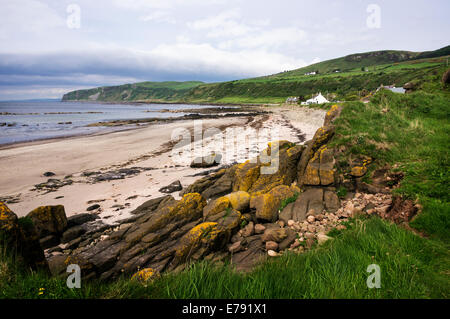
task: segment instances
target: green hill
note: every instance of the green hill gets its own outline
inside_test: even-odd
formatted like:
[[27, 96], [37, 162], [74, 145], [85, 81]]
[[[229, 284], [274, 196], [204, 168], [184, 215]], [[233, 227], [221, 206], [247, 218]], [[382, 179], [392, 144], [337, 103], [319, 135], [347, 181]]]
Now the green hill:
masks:
[[73, 100], [86, 101], [140, 101], [151, 100], [158, 101], [173, 100], [181, 98], [188, 90], [204, 83], [200, 81], [173, 82], [143, 82], [132, 84], [127, 84], [116, 86], [101, 87], [85, 90], [79, 90], [70, 92], [64, 95], [62, 99], [64, 101], [69, 101]]
[[[439, 79], [448, 67], [447, 62], [450, 51], [450, 46], [438, 50], [427, 52], [392, 51], [379, 51], [355, 54], [314, 64], [303, 68], [261, 77], [232, 81], [206, 84], [201, 82], [146, 82], [109, 87], [105, 87], [71, 92], [64, 95], [63, 101], [74, 100], [119, 101], [202, 103], [280, 103], [290, 96], [300, 96], [306, 98], [320, 91], [328, 95], [329, 99], [344, 100], [353, 100], [369, 91], [373, 91], [382, 84], [387, 85], [394, 84], [399, 87], [408, 82], [413, 82], [416, 88], [430, 91], [437, 89], [439, 85]], [[318, 71], [317, 75], [305, 75], [313, 71]]]

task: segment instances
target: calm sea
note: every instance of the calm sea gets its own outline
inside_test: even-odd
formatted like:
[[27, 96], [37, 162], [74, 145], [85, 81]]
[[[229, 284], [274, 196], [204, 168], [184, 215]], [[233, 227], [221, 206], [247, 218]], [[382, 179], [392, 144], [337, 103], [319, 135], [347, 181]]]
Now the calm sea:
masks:
[[208, 106], [173, 104], [144, 104], [140, 105], [106, 104], [71, 102], [49, 101], [22, 101], [20, 102], [0, 102], [0, 145], [21, 142], [52, 138], [87, 134], [122, 129], [126, 129], [126, 127], [113, 128], [99, 127], [86, 127], [86, 125], [102, 121], [149, 118], [158, 117], [158, 118], [182, 116], [186, 113], [167, 113], [157, 112], [166, 109], [179, 109], [212, 107]]

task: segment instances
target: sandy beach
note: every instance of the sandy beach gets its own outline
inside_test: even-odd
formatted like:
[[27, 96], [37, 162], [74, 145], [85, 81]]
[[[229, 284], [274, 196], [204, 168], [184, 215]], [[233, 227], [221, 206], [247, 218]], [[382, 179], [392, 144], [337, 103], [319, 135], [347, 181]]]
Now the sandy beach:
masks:
[[[68, 216], [85, 212], [88, 207], [97, 204], [101, 207], [91, 211], [98, 214], [108, 224], [129, 216], [129, 212], [147, 200], [164, 195], [159, 189], [177, 180], [185, 187], [201, 177], [200, 173], [211, 168], [190, 168], [190, 159], [183, 162], [175, 161], [172, 154], [176, 143], [172, 139], [173, 131], [182, 129], [192, 132], [199, 121], [187, 120], [171, 123], [150, 125], [130, 130], [97, 135], [46, 141], [15, 145], [0, 149], [0, 196], [18, 216], [23, 216], [36, 207], [43, 205], [64, 205]], [[201, 120], [202, 131], [217, 127], [224, 137], [234, 133], [234, 140], [225, 140], [222, 152], [226, 153], [222, 161], [222, 165], [245, 161], [251, 155], [248, 148], [242, 147], [242, 142], [251, 132], [264, 130], [277, 132], [279, 139], [300, 143], [311, 139], [317, 129], [322, 125], [325, 114], [322, 110], [285, 106], [262, 108], [273, 113], [250, 117], [237, 117]], [[46, 183], [49, 179], [58, 180], [59, 186], [52, 189], [35, 187], [41, 183]], [[122, 179], [102, 180], [97, 177], [115, 175], [120, 168], [126, 172]], [[44, 176], [44, 172], [54, 172], [54, 176]], [[180, 192], [176, 192], [171, 195], [178, 198]]]

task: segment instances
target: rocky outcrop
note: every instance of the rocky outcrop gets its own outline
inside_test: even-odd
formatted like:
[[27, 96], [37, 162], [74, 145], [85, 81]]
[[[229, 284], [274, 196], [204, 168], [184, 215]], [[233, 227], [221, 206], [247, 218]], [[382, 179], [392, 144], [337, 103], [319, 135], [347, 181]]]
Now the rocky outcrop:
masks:
[[241, 214], [231, 208], [203, 217], [203, 211], [206, 205], [205, 199], [199, 193], [190, 193], [184, 195], [182, 199], [177, 201], [170, 197], [152, 201], [143, 205], [137, 209], [138, 218], [133, 223], [123, 223], [113, 231], [93, 245], [78, 248], [72, 252], [65, 262], [79, 264], [82, 268], [83, 274], [87, 277], [98, 277], [102, 279], [111, 279], [123, 274], [131, 274], [142, 268], [151, 268], [158, 272], [184, 267], [187, 262], [199, 259], [223, 248], [229, 241], [234, 231], [240, 226]]
[[250, 208], [255, 211], [255, 217], [260, 220], [271, 222], [275, 222], [278, 218], [278, 212], [282, 201], [292, 197], [301, 190], [295, 185], [290, 186], [283, 185], [279, 185], [274, 188], [267, 193], [259, 195], [255, 195], [251, 197], [250, 204]]
[[10, 258], [26, 268], [25, 269], [41, 270], [45, 272], [49, 271], [47, 260], [45, 258], [43, 250], [40, 246], [38, 233], [33, 225], [33, 221], [29, 218], [24, 218], [19, 220], [17, 216], [2, 202], [0, 202], [0, 246], [4, 253], [8, 254]]
[[207, 156], [195, 158], [191, 163], [190, 166], [192, 168], [207, 168], [219, 165], [220, 164], [222, 159], [222, 155], [219, 153], [213, 153]]
[[[124, 275], [133, 276], [136, 280], [144, 282], [153, 278], [162, 272], [182, 269], [191, 262], [202, 259], [213, 261], [228, 259], [234, 269], [247, 271], [266, 258], [282, 255], [285, 250], [301, 252], [317, 245], [325, 245], [331, 238], [325, 234], [333, 228], [344, 229], [343, 223], [360, 212], [356, 207], [342, 205], [336, 191], [346, 181], [351, 187], [350, 192], [356, 191], [364, 183], [362, 178], [367, 172], [372, 160], [361, 156], [349, 159], [345, 176], [339, 175], [336, 158], [339, 153], [328, 145], [334, 134], [334, 122], [342, 109], [334, 105], [327, 114], [324, 124], [304, 147], [287, 141], [275, 141], [255, 159], [215, 171], [201, 178], [181, 191], [182, 200], [176, 200], [169, 195], [147, 201], [132, 212], [132, 216], [113, 226], [103, 225], [97, 221], [79, 222], [71, 218], [67, 222], [69, 228], [62, 233], [61, 245], [46, 250], [53, 274], [64, 270], [66, 265], [73, 263], [80, 265], [84, 277], [108, 280]], [[378, 189], [386, 186], [382, 183], [376, 186], [365, 184]], [[376, 170], [372, 176], [376, 182], [378, 174]], [[81, 221], [89, 217], [80, 216], [77, 220]], [[377, 212], [385, 208], [376, 206]], [[367, 213], [372, 208], [368, 204]]]
[[67, 220], [64, 208], [61, 204], [56, 206], [42, 206], [35, 209], [26, 216], [31, 219], [37, 232], [37, 236], [41, 239], [41, 245], [45, 249], [50, 247], [53, 245], [58, 244], [61, 237], [64, 231], [67, 227]]
[[166, 193], [169, 194], [173, 193], [177, 191], [181, 191], [182, 189], [181, 181], [177, 180], [166, 186], [158, 190], [162, 193]]

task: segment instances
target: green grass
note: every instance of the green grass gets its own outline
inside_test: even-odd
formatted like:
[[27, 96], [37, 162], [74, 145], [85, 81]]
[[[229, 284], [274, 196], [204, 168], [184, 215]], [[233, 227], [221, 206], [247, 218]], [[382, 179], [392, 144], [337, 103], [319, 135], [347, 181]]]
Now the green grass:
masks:
[[[44, 275], [36, 273], [25, 275], [19, 272], [5, 277], [4, 272], [0, 272], [0, 297], [7, 298], [201, 298], [440, 298], [449, 298], [450, 284], [448, 277], [450, 262], [448, 249], [438, 242], [434, 242], [420, 237], [408, 231], [376, 218], [354, 220], [347, 229], [321, 247], [300, 255], [288, 254], [262, 264], [248, 274], [235, 273], [230, 265], [216, 266], [203, 262], [193, 264], [186, 270], [179, 273], [166, 274], [145, 286], [123, 278], [110, 283], [102, 283], [96, 282], [82, 283], [82, 289], [68, 289], [64, 279], [50, 279]], [[365, 283], [369, 274], [366, 270], [369, 264], [378, 264], [381, 269], [381, 289], [368, 289]], [[44, 293], [39, 295], [40, 288], [44, 288]]]
[[449, 212], [450, 166], [449, 155], [450, 137], [450, 100], [447, 93], [437, 94], [431, 94], [420, 92], [405, 95], [393, 93], [389, 91], [381, 91], [373, 98], [371, 103], [367, 104], [356, 102], [346, 104], [340, 118], [336, 121], [337, 133], [332, 142], [334, 146], [347, 146], [347, 152], [341, 156], [344, 161], [351, 154], [362, 154], [370, 156], [376, 160], [376, 165], [381, 166], [387, 163], [392, 164], [399, 164], [399, 169], [406, 174], [400, 186], [394, 193], [422, 202], [425, 211], [411, 224], [416, 228], [442, 240], [449, 241], [450, 216]]

